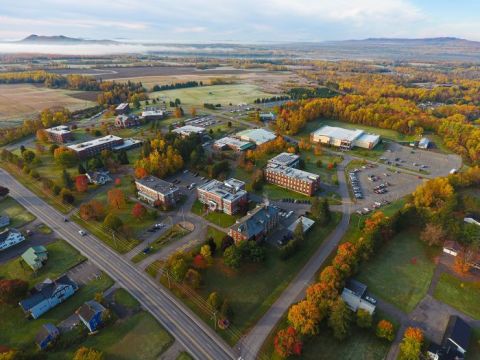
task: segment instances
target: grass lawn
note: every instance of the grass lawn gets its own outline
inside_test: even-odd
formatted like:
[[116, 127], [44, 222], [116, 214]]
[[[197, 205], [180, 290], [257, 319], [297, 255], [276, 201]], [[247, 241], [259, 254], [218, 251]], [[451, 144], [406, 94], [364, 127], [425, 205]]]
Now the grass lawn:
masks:
[[226, 233], [223, 232], [213, 227], [209, 226], [207, 228], [207, 238], [212, 237], [214, 240], [217, 246], [217, 248], [220, 248], [222, 239], [225, 237]]
[[[267, 258], [263, 264], [248, 264], [235, 271], [225, 266], [221, 258], [214, 258], [214, 264], [202, 273], [203, 284], [199, 291], [199, 295], [205, 300], [212, 291], [217, 291], [221, 297], [228, 299], [232, 307], [234, 314], [233, 324], [230, 329], [235, 331], [219, 332], [230, 344], [236, 343], [240, 333], [244, 333], [257, 322], [260, 317], [265, 313], [321, 244], [329, 233], [336, 227], [340, 218], [340, 213], [334, 213], [333, 221], [326, 227], [315, 226], [307, 235], [306, 240], [296, 254], [284, 262], [279, 258], [277, 248], [267, 247]], [[186, 298], [186, 303], [212, 326], [212, 322], [209, 317], [193, 304], [190, 300]]]
[[9, 227], [16, 228], [20, 227], [36, 219], [34, 215], [30, 213], [21, 205], [11, 197], [7, 196], [2, 200], [0, 200], [0, 215], [6, 215], [10, 217], [11, 222]]
[[[301, 156], [305, 163], [305, 171], [320, 175], [321, 183], [325, 183], [333, 185], [338, 183], [337, 174], [337, 170], [334, 168], [330, 170], [327, 167], [329, 163], [340, 163], [343, 159], [340, 157], [326, 154], [318, 155], [313, 154], [313, 152], [308, 152], [302, 151]], [[323, 161], [321, 167], [317, 167], [317, 161], [319, 160]]]
[[35, 274], [31, 268], [22, 261], [20, 257], [12, 260], [0, 266], [0, 278], [18, 278], [29, 282], [31, 286], [48, 278], [54, 279], [76, 265], [85, 260], [85, 258], [76, 250], [63, 240], [58, 240], [46, 246], [48, 253], [48, 259], [46, 265]]
[[443, 273], [435, 289], [434, 296], [437, 299], [452, 306], [458, 310], [480, 321], [480, 310], [479, 306], [480, 298], [480, 282], [465, 282], [452, 275], [447, 273]]
[[120, 289], [116, 290], [114, 294], [114, 300], [115, 302], [128, 308], [132, 308], [134, 309], [139, 307], [140, 303], [124, 289], [120, 288]]
[[215, 211], [210, 211], [205, 214], [204, 209], [204, 205], [198, 199], [192, 204], [191, 212], [197, 215], [204, 217], [208, 221], [214, 224], [225, 228], [229, 227], [235, 223], [240, 216], [230, 215], [223, 212]]
[[271, 94], [261, 91], [257, 86], [250, 84], [229, 84], [227, 85], [219, 85], [207, 86], [179, 89], [159, 91], [149, 94], [150, 98], [155, 98], [159, 97], [163, 100], [167, 101], [173, 101], [177, 98], [181, 100], [182, 105], [185, 109], [193, 105], [202, 108], [204, 103], [222, 104], [224, 106], [231, 103], [235, 105], [242, 103], [252, 103], [256, 98], [269, 97], [276, 94]]
[[93, 280], [79, 289], [73, 296], [53, 309], [42, 315], [39, 319], [33, 320], [27, 320], [23, 312], [19, 306], [11, 307], [7, 305], [0, 305], [0, 335], [0, 343], [6, 346], [14, 348], [19, 348], [24, 350], [33, 349], [35, 335], [43, 324], [48, 323], [58, 324], [72, 314], [81, 305], [86, 301], [92, 299], [97, 292], [101, 292], [113, 285], [113, 280], [104, 274], [100, 278]]
[[38, 227], [37, 225], [36, 231], [37, 231], [42, 234], [47, 235], [52, 234], [53, 232], [51, 228], [46, 225], [42, 223]]
[[177, 356], [176, 360], [193, 360], [193, 358], [186, 352], [182, 352]]
[[145, 272], [150, 276], [153, 278], [156, 278], [158, 274], [159, 269], [162, 268], [163, 264], [163, 261], [161, 260], [155, 260], [155, 261], [151, 263], [146, 267]]
[[163, 247], [172, 241], [176, 240], [186, 235], [191, 232], [182, 227], [178, 224], [176, 224], [170, 228], [153, 242], [149, 244], [151, 249], [150, 252], [146, 254], [142, 251], [133, 257], [132, 260], [135, 264], [139, 262], [151, 255], [155, 253]]
[[286, 189], [276, 185], [272, 184], [264, 184], [261, 191], [258, 192], [259, 195], [264, 195], [271, 200], [280, 200], [284, 198], [287, 198], [299, 200], [305, 200], [312, 199], [312, 197]]
[[438, 254], [438, 251], [428, 247], [421, 242], [418, 231], [414, 230], [408, 230], [397, 235], [380, 249], [373, 259], [363, 265], [357, 279], [367, 284], [371, 292], [376, 296], [395, 305], [406, 312], [410, 312], [426, 294], [434, 271], [435, 265], [433, 261], [434, 256]]
[[470, 360], [480, 360], [480, 328], [476, 328], [474, 329], [473, 330], [473, 335], [471, 340], [470, 341], [470, 346], [467, 352], [467, 359]]

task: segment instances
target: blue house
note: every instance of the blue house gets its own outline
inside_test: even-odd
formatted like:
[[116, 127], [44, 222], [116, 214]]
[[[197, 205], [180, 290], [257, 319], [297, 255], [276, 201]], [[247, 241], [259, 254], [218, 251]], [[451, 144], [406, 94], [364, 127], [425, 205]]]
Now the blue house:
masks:
[[43, 324], [40, 330], [37, 334], [35, 340], [40, 349], [43, 350], [47, 348], [49, 344], [51, 344], [59, 335], [60, 334], [58, 328], [54, 325], [50, 323]]
[[102, 324], [102, 315], [106, 309], [99, 303], [93, 300], [84, 303], [76, 312], [80, 319], [89, 330], [91, 332], [96, 331], [98, 327]]
[[78, 285], [66, 275], [64, 275], [54, 280], [46, 279], [45, 281], [39, 284], [31, 291], [31, 295], [30, 297], [19, 302], [19, 304], [25, 313], [30, 317], [36, 319], [46, 312], [64, 301], [75, 293], [78, 289]]

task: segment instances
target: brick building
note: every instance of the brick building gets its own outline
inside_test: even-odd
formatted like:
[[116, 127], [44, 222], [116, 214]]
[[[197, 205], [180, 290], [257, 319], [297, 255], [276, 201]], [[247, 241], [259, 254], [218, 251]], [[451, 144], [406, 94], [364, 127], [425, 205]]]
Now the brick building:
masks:
[[251, 240], [260, 241], [264, 239], [273, 229], [275, 229], [279, 222], [279, 213], [278, 208], [267, 205], [259, 205], [245, 216], [237, 221], [235, 224], [230, 227], [228, 234], [234, 239], [235, 243]]
[[174, 207], [180, 195], [179, 188], [173, 184], [153, 176], [148, 176], [141, 179], [136, 180], [135, 183], [138, 193], [138, 197], [153, 206], [157, 206]]
[[94, 156], [98, 154], [103, 150], [112, 150], [116, 147], [124, 144], [124, 140], [120, 137], [112, 135], [109, 135], [104, 137], [81, 143], [73, 145], [69, 145], [68, 148], [76, 152], [79, 158], [84, 159]]
[[68, 126], [64, 125], [60, 125], [60, 126], [50, 128], [45, 130], [46, 133], [48, 137], [51, 142], [61, 143], [65, 143], [69, 141], [73, 140], [73, 136]]
[[197, 192], [198, 198], [201, 203], [208, 205], [209, 209], [213, 211], [222, 211], [227, 214], [235, 214], [241, 209], [242, 205], [245, 205], [248, 200], [248, 194], [245, 190], [245, 183], [241, 181], [232, 178], [223, 182], [216, 180], [212, 180], [205, 184], [198, 187]]
[[265, 180], [268, 182], [293, 191], [309, 196], [312, 196], [320, 187], [320, 175], [311, 173], [291, 167], [287, 166], [271, 163], [267, 165], [264, 171]]
[[131, 127], [140, 125], [140, 119], [135, 115], [130, 114], [132, 115], [118, 115], [116, 118], [114, 123], [115, 127], [120, 128], [129, 128]]

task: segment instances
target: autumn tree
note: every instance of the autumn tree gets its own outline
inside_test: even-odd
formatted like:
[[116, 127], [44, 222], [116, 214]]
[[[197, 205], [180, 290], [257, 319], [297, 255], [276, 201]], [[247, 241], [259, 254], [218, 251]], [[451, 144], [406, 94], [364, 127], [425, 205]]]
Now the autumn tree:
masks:
[[142, 167], [139, 167], [135, 168], [135, 178], [140, 179], [141, 179], [147, 176], [148, 175], [147, 171], [143, 168]]
[[49, 140], [49, 138], [47, 132], [46, 133], [45, 129], [38, 129], [36, 132], [36, 137], [38, 141], [43, 142], [48, 142]]
[[358, 327], [363, 328], [371, 328], [373, 319], [371, 313], [366, 310], [359, 308], [356, 313], [356, 323]]
[[376, 332], [377, 337], [388, 340], [389, 342], [393, 341], [395, 336], [394, 327], [392, 323], [390, 321], [386, 320], [380, 320], [377, 325]]
[[54, 153], [54, 158], [57, 164], [63, 167], [70, 167], [75, 166], [78, 160], [77, 154], [72, 150], [67, 147], [63, 146], [62, 146], [55, 149], [53, 155]]
[[194, 117], [197, 115], [197, 111], [195, 107], [192, 107], [191, 110], [191, 116]]
[[209, 245], [203, 245], [200, 250], [200, 253], [207, 263], [208, 264], [210, 264], [212, 261], [212, 254], [211, 249]]
[[75, 179], [75, 186], [77, 191], [80, 192], [86, 192], [88, 189], [88, 177], [87, 179], [86, 175], [77, 175]]
[[408, 327], [405, 331], [403, 339], [400, 345], [400, 351], [399, 360], [416, 360], [420, 359], [422, 346], [424, 339], [423, 333], [421, 329], [412, 327]]
[[102, 360], [105, 358], [104, 357], [103, 353], [94, 349], [82, 346], [76, 351], [74, 355], [73, 360]]
[[240, 267], [242, 258], [241, 253], [237, 247], [238, 246], [232, 245], [225, 249], [223, 257], [224, 259], [224, 263], [228, 266], [235, 269], [239, 267]]
[[188, 285], [194, 289], [196, 289], [200, 287], [201, 283], [201, 277], [200, 273], [196, 270], [192, 269], [188, 269], [188, 270], [185, 275], [184, 280]]
[[334, 337], [339, 340], [344, 340], [348, 335], [350, 328], [352, 317], [352, 313], [340, 296], [332, 305], [330, 309], [330, 314], [328, 320], [328, 324], [333, 331]]
[[111, 213], [107, 215], [104, 220], [103, 223], [107, 228], [115, 230], [119, 230], [123, 225], [123, 221], [117, 216], [114, 214]]
[[174, 111], [174, 116], [177, 118], [181, 118], [184, 114], [184, 113], [182, 108], [177, 106]]
[[103, 204], [97, 200], [92, 200], [88, 202], [81, 205], [79, 211], [80, 216], [84, 221], [95, 220], [99, 221], [102, 220], [105, 216], [105, 210]]
[[210, 293], [207, 299], [207, 303], [214, 309], [219, 310], [221, 305], [221, 300], [217, 292], [213, 292], [211, 293]]
[[299, 335], [298, 335], [296, 330], [291, 326], [287, 327], [287, 328], [279, 330], [274, 339], [274, 344], [275, 350], [282, 358], [286, 358], [294, 355], [297, 356], [301, 355], [303, 345]]
[[428, 223], [423, 230], [420, 235], [421, 240], [428, 244], [430, 246], [441, 246], [446, 238], [446, 234], [441, 225], [432, 223]]
[[27, 164], [28, 164], [32, 163], [36, 156], [34, 152], [30, 150], [24, 150], [26, 151], [22, 152], [22, 157]]
[[6, 304], [13, 305], [17, 303], [24, 296], [25, 296], [28, 290], [28, 284], [26, 281], [19, 279], [0, 279], [0, 302]]
[[133, 206], [132, 211], [132, 216], [137, 219], [140, 219], [144, 217], [147, 211], [145, 207], [141, 204], [139, 203], [137, 203]]
[[300, 333], [304, 335], [313, 335], [317, 334], [318, 330], [318, 326], [320, 322], [324, 315], [322, 314], [317, 306], [309, 301], [303, 300], [298, 303], [290, 307], [287, 317], [290, 324]]
[[121, 209], [121, 208], [125, 207], [126, 203], [126, 200], [125, 195], [123, 191], [119, 189], [112, 189], [108, 191], [107, 196], [109, 205], [113, 208]]
[[454, 189], [447, 178], [436, 178], [428, 181], [418, 187], [413, 193], [413, 202], [418, 209], [426, 210], [428, 215], [432, 215], [438, 213], [454, 195]]

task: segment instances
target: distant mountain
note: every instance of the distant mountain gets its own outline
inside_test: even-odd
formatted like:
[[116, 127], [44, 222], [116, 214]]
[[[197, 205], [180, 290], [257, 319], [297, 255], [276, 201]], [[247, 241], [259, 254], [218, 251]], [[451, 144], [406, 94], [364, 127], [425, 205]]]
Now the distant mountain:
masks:
[[76, 44], [84, 43], [87, 44], [115, 44], [118, 42], [111, 40], [87, 40], [85, 39], [68, 37], [63, 35], [47, 36], [32, 34], [16, 43], [39, 44], [50, 44], [48, 45], [57, 44], [61, 45]]

